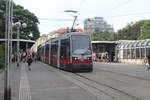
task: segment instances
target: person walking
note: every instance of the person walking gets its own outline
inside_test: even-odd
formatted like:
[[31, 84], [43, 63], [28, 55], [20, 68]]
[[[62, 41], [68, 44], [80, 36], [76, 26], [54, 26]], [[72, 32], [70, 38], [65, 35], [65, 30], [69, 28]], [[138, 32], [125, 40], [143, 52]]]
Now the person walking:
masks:
[[149, 71], [150, 67], [150, 52], [147, 56], [147, 61], [149, 66], [148, 66], [147, 70]]
[[29, 70], [31, 70], [31, 64], [33, 61], [32, 56], [30, 55], [27, 56], [28, 69]]

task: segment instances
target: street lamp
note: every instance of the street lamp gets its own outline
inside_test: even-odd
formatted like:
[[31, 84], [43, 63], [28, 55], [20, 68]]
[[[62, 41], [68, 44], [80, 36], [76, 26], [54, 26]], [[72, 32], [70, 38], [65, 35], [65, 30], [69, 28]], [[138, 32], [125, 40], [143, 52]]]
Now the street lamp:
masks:
[[20, 61], [19, 57], [20, 45], [20, 41], [19, 43], [20, 39], [19, 41], [20, 37], [19, 39], [20, 28], [26, 28], [27, 26], [27, 24], [26, 23], [22, 23], [21, 25], [21, 22], [17, 22], [14, 24], [17, 28], [17, 67], [19, 67], [19, 61]]

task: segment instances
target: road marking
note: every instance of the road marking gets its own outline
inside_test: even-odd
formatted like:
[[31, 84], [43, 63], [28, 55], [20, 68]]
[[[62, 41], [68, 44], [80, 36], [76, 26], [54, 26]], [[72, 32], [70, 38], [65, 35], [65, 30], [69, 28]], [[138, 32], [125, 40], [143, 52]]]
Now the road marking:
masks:
[[22, 64], [21, 69], [20, 83], [19, 96], [19, 100], [32, 100], [31, 97], [31, 95], [29, 83], [27, 75], [25, 68], [25, 64]]

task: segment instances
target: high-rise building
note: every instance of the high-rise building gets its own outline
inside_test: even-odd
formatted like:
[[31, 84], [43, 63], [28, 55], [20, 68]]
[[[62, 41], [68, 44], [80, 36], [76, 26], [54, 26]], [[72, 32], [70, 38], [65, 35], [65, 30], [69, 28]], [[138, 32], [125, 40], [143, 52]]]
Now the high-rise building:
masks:
[[101, 32], [104, 32], [106, 29], [110, 32], [114, 32], [113, 26], [109, 24], [106, 23], [106, 21], [104, 21], [103, 17], [96, 17], [92, 18], [89, 18], [85, 19], [84, 24], [84, 31], [90, 33], [95, 32], [96, 28], [97, 29]]

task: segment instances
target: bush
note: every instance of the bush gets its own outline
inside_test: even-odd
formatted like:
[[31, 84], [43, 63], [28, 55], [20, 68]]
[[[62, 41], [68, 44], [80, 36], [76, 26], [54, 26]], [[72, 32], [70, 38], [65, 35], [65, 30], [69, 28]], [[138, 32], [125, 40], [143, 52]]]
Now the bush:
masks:
[[0, 69], [4, 68], [5, 60], [5, 52], [4, 45], [2, 43], [0, 46]]

